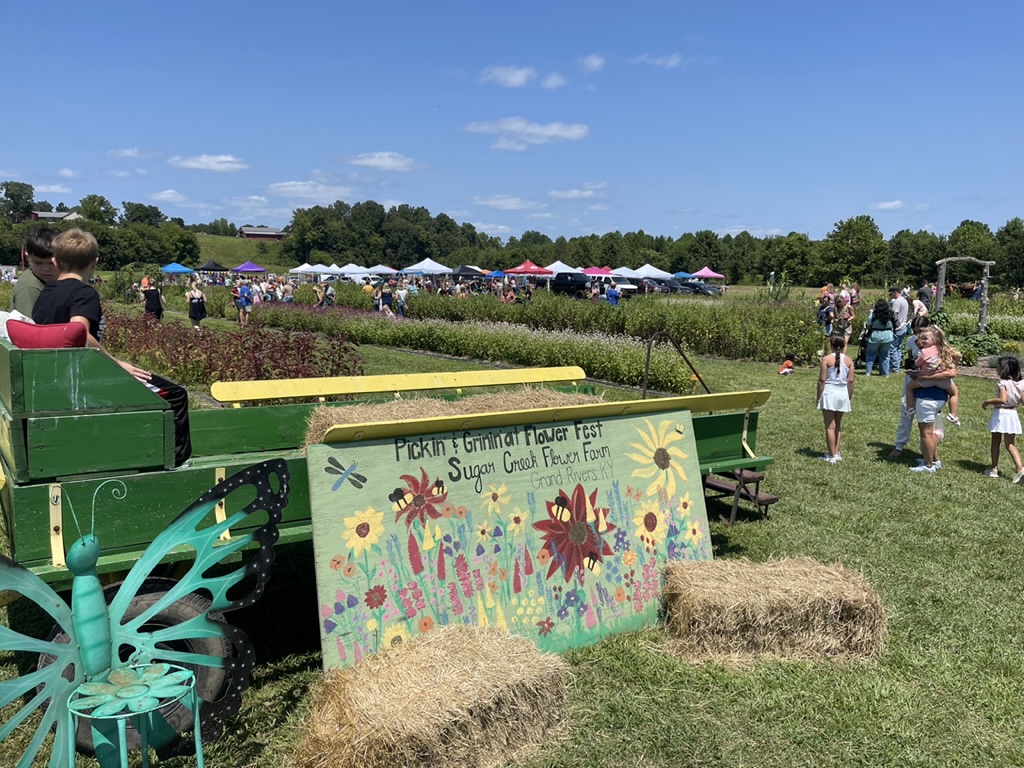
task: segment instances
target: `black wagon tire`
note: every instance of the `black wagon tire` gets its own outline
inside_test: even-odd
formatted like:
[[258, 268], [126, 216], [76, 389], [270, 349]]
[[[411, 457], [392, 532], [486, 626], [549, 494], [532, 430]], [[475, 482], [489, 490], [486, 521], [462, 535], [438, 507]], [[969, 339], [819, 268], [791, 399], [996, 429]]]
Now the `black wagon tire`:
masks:
[[[143, 631], [152, 631], [176, 625], [207, 612], [212, 602], [203, 595], [190, 593], [162, 610], [143, 625]], [[185, 668], [190, 668], [196, 676], [196, 691], [201, 699], [208, 702], [220, 699], [230, 681], [226, 670], [185, 664]], [[162, 598], [177, 582], [162, 578], [147, 579], [127, 609], [123, 620], [129, 620], [142, 614]], [[194, 638], [170, 643], [170, 649], [223, 658], [235, 656], [234, 644], [223, 638]], [[160, 710], [170, 727], [180, 733], [193, 731], [193, 718], [187, 699]], [[94, 754], [89, 720], [80, 718], [76, 734], [76, 749], [83, 754]], [[141, 745], [139, 734], [129, 720], [127, 724], [128, 749], [138, 749]], [[48, 639], [55, 642], [69, 642], [69, 638], [60, 627], [55, 626]], [[108, 606], [120, 587], [120, 583], [105, 587], [104, 593]], [[37, 666], [40, 669], [54, 662], [54, 657], [48, 654], [40, 654]], [[123, 648], [119, 650], [123, 662], [133, 649]], [[209, 619], [227, 624], [219, 614], [210, 613]], [[206, 720], [205, 713], [201, 707], [202, 720]]]

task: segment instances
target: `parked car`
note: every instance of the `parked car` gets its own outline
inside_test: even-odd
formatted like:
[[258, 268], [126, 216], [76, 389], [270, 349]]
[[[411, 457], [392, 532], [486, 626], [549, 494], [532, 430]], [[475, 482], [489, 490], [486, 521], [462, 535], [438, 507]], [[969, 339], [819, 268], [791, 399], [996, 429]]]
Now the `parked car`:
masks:
[[659, 293], [670, 293], [681, 294], [694, 292], [688, 285], [679, 281], [674, 278], [663, 278], [652, 277], [643, 279], [647, 286], [648, 292]]
[[538, 279], [538, 288], [547, 288], [554, 293], [573, 296], [578, 299], [588, 298], [591, 285], [591, 278], [581, 273], [558, 273], [550, 277]]
[[619, 291], [622, 298], [629, 298], [637, 293], [637, 285], [629, 281], [628, 278], [611, 275], [594, 276], [590, 279], [597, 281], [601, 288], [602, 294], [610, 287], [614, 284]]
[[715, 296], [721, 295], [721, 289], [717, 286], [710, 285], [703, 282], [696, 281], [686, 284], [692, 287], [694, 293], [702, 295]]

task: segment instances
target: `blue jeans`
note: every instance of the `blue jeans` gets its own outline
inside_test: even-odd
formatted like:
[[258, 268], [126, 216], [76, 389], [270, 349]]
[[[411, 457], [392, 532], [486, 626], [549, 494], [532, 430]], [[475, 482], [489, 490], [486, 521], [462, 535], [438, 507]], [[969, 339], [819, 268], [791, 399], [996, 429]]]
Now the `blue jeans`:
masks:
[[879, 343], [867, 342], [866, 363], [866, 373], [870, 376], [872, 372], [876, 358], [880, 360], [881, 371], [883, 376], [888, 376], [890, 371], [890, 348], [894, 342], [885, 342]]
[[907, 334], [907, 328], [905, 325], [902, 332], [897, 332], [890, 348], [888, 356], [889, 358], [889, 369], [893, 371], [900, 371], [903, 354], [904, 344]]

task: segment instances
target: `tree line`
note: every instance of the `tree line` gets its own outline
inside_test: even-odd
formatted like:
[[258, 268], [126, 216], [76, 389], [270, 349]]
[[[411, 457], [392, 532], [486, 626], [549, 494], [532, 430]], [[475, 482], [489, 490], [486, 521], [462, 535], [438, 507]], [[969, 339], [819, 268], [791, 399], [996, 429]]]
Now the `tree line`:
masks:
[[[490, 269], [505, 269], [528, 259], [542, 265], [558, 260], [576, 266], [603, 265], [637, 268], [647, 263], [670, 272], [697, 270], [706, 265], [724, 274], [730, 283], [762, 283], [771, 272], [786, 273], [791, 284], [820, 284], [848, 279], [869, 286], [935, 280], [935, 260], [964, 255], [995, 263], [992, 278], [1004, 286], [1024, 286], [1024, 219], [1014, 217], [993, 233], [988, 224], [966, 219], [948, 235], [904, 229], [886, 239], [871, 216], [861, 215], [838, 221], [824, 238], [816, 240], [801, 232], [758, 237], [746, 232], [721, 236], [708, 229], [673, 237], [637, 232], [553, 238], [534, 230], [504, 241], [441, 213], [434, 216], [426, 208], [402, 205], [388, 209], [373, 200], [351, 204], [338, 200], [334, 204], [295, 209], [280, 251], [283, 264], [351, 262], [367, 266], [383, 263], [400, 269], [428, 257], [449, 265], [471, 264]], [[98, 236], [105, 267], [116, 268], [135, 261], [161, 262], [176, 261], [194, 267], [200, 260], [195, 232], [233, 237], [239, 228], [223, 217], [204, 224], [186, 224], [180, 219], [169, 219], [155, 206], [125, 201], [119, 209], [100, 195], [87, 195], [73, 209], [60, 202], [56, 210], [77, 210], [87, 221], [78, 223]], [[50, 203], [34, 201], [32, 187], [19, 181], [0, 183], [0, 260], [15, 263], [29, 213]], [[973, 281], [979, 273], [976, 265], [953, 264], [946, 277], [954, 282]]]

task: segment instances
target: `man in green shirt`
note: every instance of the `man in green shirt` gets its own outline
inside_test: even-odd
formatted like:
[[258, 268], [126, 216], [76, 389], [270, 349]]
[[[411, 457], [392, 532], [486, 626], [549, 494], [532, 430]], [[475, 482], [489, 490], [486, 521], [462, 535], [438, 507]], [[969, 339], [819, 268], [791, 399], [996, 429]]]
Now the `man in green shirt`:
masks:
[[61, 233], [54, 229], [38, 227], [29, 230], [26, 234], [25, 249], [29, 269], [23, 272], [16, 282], [12, 292], [12, 308], [29, 317], [32, 316], [34, 306], [45, 284], [50, 281], [55, 280], [60, 272], [53, 257], [52, 242]]

